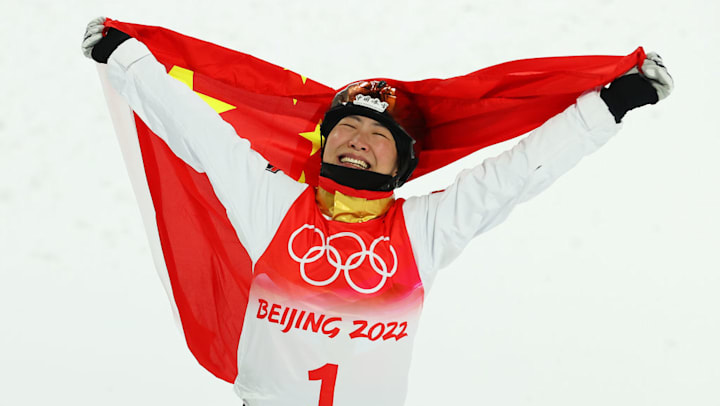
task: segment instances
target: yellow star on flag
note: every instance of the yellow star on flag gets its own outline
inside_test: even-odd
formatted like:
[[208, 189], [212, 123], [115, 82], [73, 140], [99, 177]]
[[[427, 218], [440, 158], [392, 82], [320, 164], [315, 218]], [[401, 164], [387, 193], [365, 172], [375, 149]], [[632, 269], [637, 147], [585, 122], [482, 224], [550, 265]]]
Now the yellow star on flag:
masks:
[[[193, 82], [194, 72], [190, 70], [174, 65], [168, 73], [172, 77], [187, 85], [190, 89], [194, 90], [194, 84]], [[222, 101], [198, 92], [194, 92], [197, 94], [219, 114], [221, 114], [225, 112], [236, 108], [236, 107]]]
[[320, 131], [320, 123], [318, 123], [315, 128], [313, 132], [307, 132], [299, 133], [299, 135], [308, 140], [312, 143], [312, 150], [310, 156], [314, 155], [321, 147], [322, 137]]
[[[307, 77], [302, 75], [299, 75], [301, 78], [302, 83], [305, 84], [306, 84]], [[290, 70], [287, 68], [283, 68], [283, 70]]]

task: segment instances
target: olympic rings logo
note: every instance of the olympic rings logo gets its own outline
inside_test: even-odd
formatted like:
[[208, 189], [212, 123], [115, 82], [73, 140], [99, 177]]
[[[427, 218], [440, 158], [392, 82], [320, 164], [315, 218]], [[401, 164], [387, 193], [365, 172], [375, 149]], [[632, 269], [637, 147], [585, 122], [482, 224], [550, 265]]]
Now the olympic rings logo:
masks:
[[[396, 273], [398, 264], [396, 252], [393, 246], [389, 245], [393, 260], [392, 269], [388, 269], [388, 265], [382, 257], [375, 252], [377, 245], [383, 241], [389, 241], [389, 237], [377, 237], [368, 247], [361, 237], [351, 232], [342, 232], [326, 237], [322, 231], [310, 224], [305, 224], [292, 234], [288, 242], [288, 252], [292, 259], [300, 264], [300, 274], [304, 281], [313, 286], [326, 286], [335, 281], [342, 271], [348, 284], [358, 293], [369, 294], [379, 291], [390, 277]], [[373, 288], [364, 288], [357, 285], [351, 276], [352, 272], [360, 267], [369, 258], [369, 263], [375, 273], [381, 276], [380, 281]], [[302, 256], [298, 256], [293, 250], [293, 241], [303, 230], [310, 230], [319, 235], [322, 245], [311, 246]], [[325, 256], [329, 264], [335, 268], [334, 272], [329, 278], [322, 280], [315, 280], [308, 276], [305, 268], [307, 264], [313, 263], [321, 259]], [[339, 238], [351, 238], [355, 240], [361, 249], [350, 255], [343, 261], [339, 251], [330, 243]]]

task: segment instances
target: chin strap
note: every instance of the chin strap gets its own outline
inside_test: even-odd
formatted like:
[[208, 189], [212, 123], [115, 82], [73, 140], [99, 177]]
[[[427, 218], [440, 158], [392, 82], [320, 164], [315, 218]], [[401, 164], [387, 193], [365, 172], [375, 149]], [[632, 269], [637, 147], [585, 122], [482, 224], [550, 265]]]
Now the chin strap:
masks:
[[342, 185], [347, 186], [353, 189], [375, 191], [393, 191], [396, 187], [399, 180], [395, 177], [375, 172], [345, 167], [323, 162], [321, 168], [320, 175], [328, 178]]

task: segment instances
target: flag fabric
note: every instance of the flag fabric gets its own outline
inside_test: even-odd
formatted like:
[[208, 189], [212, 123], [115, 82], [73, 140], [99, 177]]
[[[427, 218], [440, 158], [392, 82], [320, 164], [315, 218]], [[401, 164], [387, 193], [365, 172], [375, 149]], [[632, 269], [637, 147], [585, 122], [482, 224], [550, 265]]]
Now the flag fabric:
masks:
[[[182, 161], [134, 115], [105, 82], [106, 94], [146, 225], [156, 263], [189, 348], [200, 364], [222, 380], [233, 382], [237, 373], [237, 347], [241, 333], [252, 275], [252, 266], [206, 176], [196, 172]], [[636, 66], [640, 67], [646, 55], [641, 47], [626, 56], [583, 56], [540, 58], [512, 61], [453, 78], [404, 81], [380, 77], [397, 89], [397, 97], [407, 97], [419, 108], [426, 130], [418, 142], [420, 153], [413, 179], [451, 163], [480, 149], [527, 133], [569, 106], [585, 91], [604, 85]], [[245, 54], [162, 28], [108, 20], [106, 26], [117, 28], [144, 43], [172, 77], [187, 85], [201, 97], [273, 166], [300, 182], [317, 185], [321, 159], [320, 123], [337, 90], [291, 71]]]

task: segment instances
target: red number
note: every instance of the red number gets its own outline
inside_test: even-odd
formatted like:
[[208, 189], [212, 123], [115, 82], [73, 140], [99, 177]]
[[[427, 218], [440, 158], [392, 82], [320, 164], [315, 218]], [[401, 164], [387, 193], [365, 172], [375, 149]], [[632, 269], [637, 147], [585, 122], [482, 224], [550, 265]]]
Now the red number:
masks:
[[367, 333], [363, 333], [362, 330], [366, 329], [368, 325], [368, 322], [363, 320], [356, 320], [352, 322], [356, 326], [360, 326], [352, 332], [350, 333], [350, 337], [351, 339], [358, 338], [367, 337]]
[[333, 406], [334, 396], [334, 392], [337, 374], [338, 366], [337, 364], [329, 364], [329, 363], [317, 369], [308, 371], [309, 380], [313, 381], [317, 380], [321, 380], [321, 386], [318, 406]]
[[360, 338], [366, 338], [372, 341], [377, 341], [381, 336], [383, 340], [388, 340], [393, 338], [397, 341], [409, 335], [405, 332], [407, 328], [407, 322], [397, 323], [399, 322], [390, 322], [386, 324], [382, 323], [377, 323], [368, 329], [368, 322], [364, 320], [356, 320], [352, 323], [358, 327], [353, 331], [349, 335], [351, 339]]
[[[377, 323], [371, 327], [368, 334], [368, 338], [372, 341], [374, 341], [381, 337], [384, 333], [385, 327], [384, 323]], [[376, 328], [379, 327], [379, 329]]]
[[399, 324], [399, 326], [401, 329], [401, 330], [395, 337], [396, 341], [400, 340], [402, 338], [407, 336], [407, 333], [406, 335], [405, 331], [407, 327], [407, 322], [403, 322]]
[[383, 336], [383, 340], [387, 340], [391, 338], [395, 338], [394, 331], [398, 325], [398, 323], [396, 322], [389, 322], [387, 328], [387, 333]]

